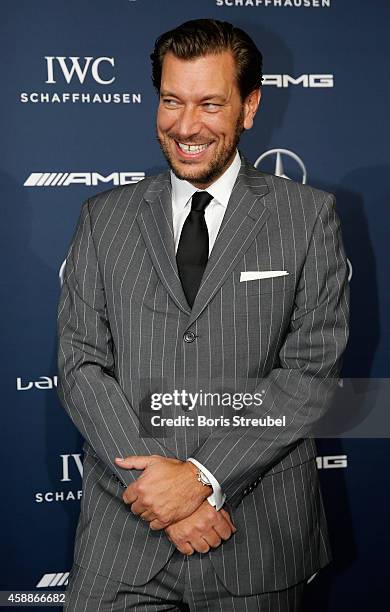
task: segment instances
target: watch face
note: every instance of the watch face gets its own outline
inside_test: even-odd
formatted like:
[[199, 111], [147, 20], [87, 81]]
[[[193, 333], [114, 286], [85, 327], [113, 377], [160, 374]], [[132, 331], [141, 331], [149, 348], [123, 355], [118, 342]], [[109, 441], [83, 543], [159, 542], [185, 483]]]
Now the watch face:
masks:
[[198, 478], [200, 482], [205, 485], [210, 485], [210, 481], [208, 479], [203, 473], [203, 472], [199, 470], [198, 473]]

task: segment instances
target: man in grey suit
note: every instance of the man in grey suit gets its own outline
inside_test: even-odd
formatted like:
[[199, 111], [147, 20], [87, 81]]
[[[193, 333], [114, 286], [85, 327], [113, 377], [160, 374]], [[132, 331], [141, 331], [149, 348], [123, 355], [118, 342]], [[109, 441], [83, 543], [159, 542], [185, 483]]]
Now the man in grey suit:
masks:
[[[251, 128], [260, 100], [262, 56], [249, 36], [236, 26], [213, 20], [193, 20], [159, 37], [152, 56], [153, 82], [159, 94], [156, 134], [171, 170], [132, 185], [115, 188], [85, 201], [68, 256], [59, 310], [59, 364], [61, 401], [85, 439], [83, 494], [66, 610], [301, 610], [305, 581], [331, 560], [328, 537], [315, 460], [316, 448], [309, 431], [327, 409], [334, 379], [338, 377], [348, 333], [348, 293], [347, 268], [333, 194], [257, 171], [237, 150], [240, 133]], [[233, 399], [250, 397], [237, 423], [221, 402], [205, 407], [202, 402], [202, 388], [215, 392], [234, 391]]]

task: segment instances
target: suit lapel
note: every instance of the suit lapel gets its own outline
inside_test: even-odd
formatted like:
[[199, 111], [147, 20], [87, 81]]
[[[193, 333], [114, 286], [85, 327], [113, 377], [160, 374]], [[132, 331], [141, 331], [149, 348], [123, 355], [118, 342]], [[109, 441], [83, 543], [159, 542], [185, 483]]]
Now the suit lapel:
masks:
[[263, 226], [270, 212], [261, 200], [269, 191], [265, 178], [242, 157], [241, 168], [230, 198], [218, 235], [207, 264], [199, 290], [191, 311], [185, 297], [178, 273], [174, 244], [172, 217], [172, 197], [169, 171], [157, 176], [144, 193], [144, 201], [137, 216], [138, 224], [154, 266], [164, 286], [178, 307], [189, 316], [188, 327], [197, 319], [226, 279], [229, 273]]
[[186, 300], [179, 277], [177, 268], [174, 244], [172, 217], [172, 202], [170, 176], [169, 172], [156, 177], [144, 194], [144, 202], [140, 209], [137, 218], [141, 233], [144, 239], [154, 266], [164, 286], [178, 307], [186, 314], [190, 314], [190, 308]]
[[269, 189], [264, 177], [243, 158], [241, 168], [236, 183], [234, 187], [215, 243], [206, 267], [200, 287], [191, 312], [188, 327], [196, 320], [226, 279], [232, 269], [263, 226], [270, 212], [261, 199], [268, 193]]

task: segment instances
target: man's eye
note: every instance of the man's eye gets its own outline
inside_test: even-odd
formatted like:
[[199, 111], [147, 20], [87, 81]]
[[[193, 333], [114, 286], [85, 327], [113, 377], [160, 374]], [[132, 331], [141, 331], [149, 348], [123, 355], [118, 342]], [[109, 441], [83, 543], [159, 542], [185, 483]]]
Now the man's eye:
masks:
[[220, 104], [212, 103], [204, 103], [203, 106], [207, 111], [214, 111], [218, 110], [221, 105]]
[[163, 101], [163, 103], [167, 106], [172, 107], [176, 107], [178, 103], [177, 102], [176, 100], [164, 98]]

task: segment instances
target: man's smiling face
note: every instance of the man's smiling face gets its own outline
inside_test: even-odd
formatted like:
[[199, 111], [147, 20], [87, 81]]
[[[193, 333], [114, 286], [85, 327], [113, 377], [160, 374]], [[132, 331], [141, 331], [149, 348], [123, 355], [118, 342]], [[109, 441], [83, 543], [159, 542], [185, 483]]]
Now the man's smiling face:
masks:
[[219, 54], [210, 54], [190, 60], [179, 59], [169, 51], [163, 59], [159, 104], [157, 118], [157, 136], [167, 161], [178, 178], [187, 180], [198, 188], [204, 189], [221, 176], [233, 160], [240, 135], [243, 130], [251, 128], [260, 97], [259, 90], [254, 91], [242, 102], [236, 80], [236, 70], [234, 58], [230, 51], [225, 51]]

